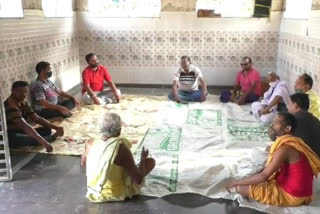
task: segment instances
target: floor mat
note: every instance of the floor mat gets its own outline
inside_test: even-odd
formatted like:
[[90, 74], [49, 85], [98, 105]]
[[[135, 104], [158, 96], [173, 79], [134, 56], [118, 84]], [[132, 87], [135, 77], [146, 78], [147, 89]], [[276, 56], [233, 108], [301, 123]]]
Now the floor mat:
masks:
[[[133, 152], [141, 142], [151, 124], [156, 117], [159, 108], [167, 102], [167, 98], [163, 96], [146, 96], [124, 95], [123, 98], [119, 104], [110, 104], [103, 106], [92, 105], [82, 106], [80, 108], [72, 110], [73, 116], [60, 122], [54, 122], [55, 125], [63, 127], [65, 132], [64, 136], [58, 138], [53, 144], [53, 152], [47, 154], [72, 155], [80, 155], [83, 153], [85, 142], [91, 138], [101, 139], [101, 136], [99, 128], [99, 122], [104, 113], [109, 112], [113, 112], [120, 115], [123, 123], [122, 132], [121, 136], [126, 137], [131, 141], [136, 142], [132, 148]], [[21, 148], [15, 150], [20, 151], [46, 153], [42, 147], [23, 147]]]
[[218, 97], [209, 95], [208, 100], [204, 103], [196, 103], [184, 105], [169, 102], [159, 110], [158, 120], [151, 127], [137, 150], [135, 154], [135, 159], [139, 161], [140, 152], [143, 145], [150, 150], [150, 155], [156, 159], [156, 168], [146, 177], [145, 184], [142, 190], [143, 195], [160, 197], [171, 194], [182, 193], [198, 193], [213, 198], [238, 199], [241, 206], [245, 206], [271, 213], [316, 213], [314, 207], [319, 201], [315, 199], [311, 206], [305, 206], [297, 208], [282, 208], [263, 205], [258, 203], [247, 201], [237, 194], [230, 194], [225, 189], [226, 184], [230, 181], [230, 178], [240, 178], [260, 171], [264, 166], [268, 154], [264, 150], [267, 145], [270, 141], [267, 135], [268, 127], [257, 121], [250, 113], [250, 106], [239, 106], [231, 103], [223, 104], [218, 102]]

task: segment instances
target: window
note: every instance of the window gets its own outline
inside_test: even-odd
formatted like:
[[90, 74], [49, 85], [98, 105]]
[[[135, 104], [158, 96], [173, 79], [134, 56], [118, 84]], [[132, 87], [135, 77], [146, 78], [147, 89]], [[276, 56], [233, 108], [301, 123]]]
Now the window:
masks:
[[22, 4], [21, 0], [0, 0], [0, 17], [3, 18], [10, 18], [23, 17], [23, 11]]
[[160, 17], [161, 5], [161, 0], [88, 0], [88, 8], [89, 16], [94, 17]]
[[212, 16], [225, 17], [251, 17], [253, 16], [254, 6], [254, 0], [197, 0], [196, 5], [196, 9], [199, 15], [199, 10], [211, 11], [213, 12]]
[[312, 8], [312, 0], [287, 0], [286, 3], [286, 10], [284, 14], [284, 18], [295, 19], [308, 19], [310, 16]]
[[42, 7], [45, 17], [72, 17], [73, 13], [72, 8], [72, 0], [42, 0]]

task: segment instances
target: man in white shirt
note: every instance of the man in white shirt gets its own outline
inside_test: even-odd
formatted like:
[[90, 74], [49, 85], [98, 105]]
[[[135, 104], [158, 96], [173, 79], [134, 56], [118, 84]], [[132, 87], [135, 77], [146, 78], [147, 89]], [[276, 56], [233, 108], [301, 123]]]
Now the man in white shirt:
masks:
[[286, 81], [280, 81], [280, 80], [279, 76], [275, 73], [274, 72], [270, 72], [269, 74], [268, 72], [268, 80], [270, 87], [264, 94], [263, 100], [256, 102], [254, 102], [251, 106], [251, 112], [264, 123], [268, 123], [272, 121], [277, 114], [277, 110], [280, 106], [278, 105], [285, 105], [287, 108], [290, 102], [290, 91]]
[[[207, 87], [201, 72], [199, 68], [191, 64], [191, 58], [188, 56], [181, 56], [181, 68], [174, 74], [172, 92], [168, 96], [169, 99], [175, 101], [179, 103], [186, 102], [205, 102], [207, 94]], [[200, 81], [201, 85], [201, 90], [199, 90], [198, 81]]]

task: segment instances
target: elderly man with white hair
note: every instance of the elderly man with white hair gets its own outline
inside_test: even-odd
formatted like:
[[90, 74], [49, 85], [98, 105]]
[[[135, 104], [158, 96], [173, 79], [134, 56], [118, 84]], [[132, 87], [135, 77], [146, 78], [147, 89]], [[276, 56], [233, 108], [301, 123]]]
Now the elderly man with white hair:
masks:
[[290, 91], [288, 85], [286, 81], [281, 81], [279, 77], [276, 73], [272, 72], [271, 72], [269, 73], [268, 74], [268, 81], [270, 86], [269, 90], [264, 93], [264, 98], [260, 101], [254, 102], [251, 106], [251, 111], [256, 118], [259, 118], [261, 122], [265, 123], [269, 123], [273, 120], [277, 113], [278, 108], [282, 105], [288, 106], [290, 102]]
[[132, 143], [125, 138], [119, 137], [121, 133], [121, 119], [116, 113], [108, 113], [104, 115], [101, 124], [101, 132], [103, 136], [101, 141], [97, 142], [91, 141], [86, 144], [85, 152], [82, 157], [81, 164], [86, 167], [87, 183], [87, 198], [93, 202], [121, 201], [131, 197], [139, 193], [145, 176], [151, 172], [155, 166], [155, 160], [148, 157], [149, 151], [143, 147], [141, 154], [140, 162], [139, 166], [136, 167], [132, 153], [130, 150]]

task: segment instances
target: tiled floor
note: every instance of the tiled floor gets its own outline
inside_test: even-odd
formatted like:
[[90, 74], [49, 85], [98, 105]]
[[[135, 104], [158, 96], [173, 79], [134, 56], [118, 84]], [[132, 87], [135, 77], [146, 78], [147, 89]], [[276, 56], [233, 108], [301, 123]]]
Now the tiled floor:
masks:
[[[85, 171], [80, 166], [80, 158], [78, 157], [23, 153], [13, 153], [12, 158], [14, 177], [13, 182], [4, 183], [0, 183], [0, 213], [21, 214], [34, 214], [38, 213], [53, 214], [86, 213], [91, 214], [108, 213], [113, 214], [120, 213], [141, 214], [145, 213], [164, 214], [178, 213], [191, 214], [210, 214], [214, 213], [221, 214], [227, 213], [238, 214], [261, 213], [254, 210], [238, 207], [236, 202], [221, 199], [215, 200], [200, 195], [192, 194], [187, 194], [171, 195], [160, 198], [156, 198], [139, 196], [125, 202], [118, 202], [95, 204], [91, 203], [85, 198], [86, 190], [86, 182]], [[167, 95], [170, 89], [166, 88], [161, 89], [121, 88], [122, 93], [160, 95]], [[208, 92], [215, 93], [214, 89]]]

